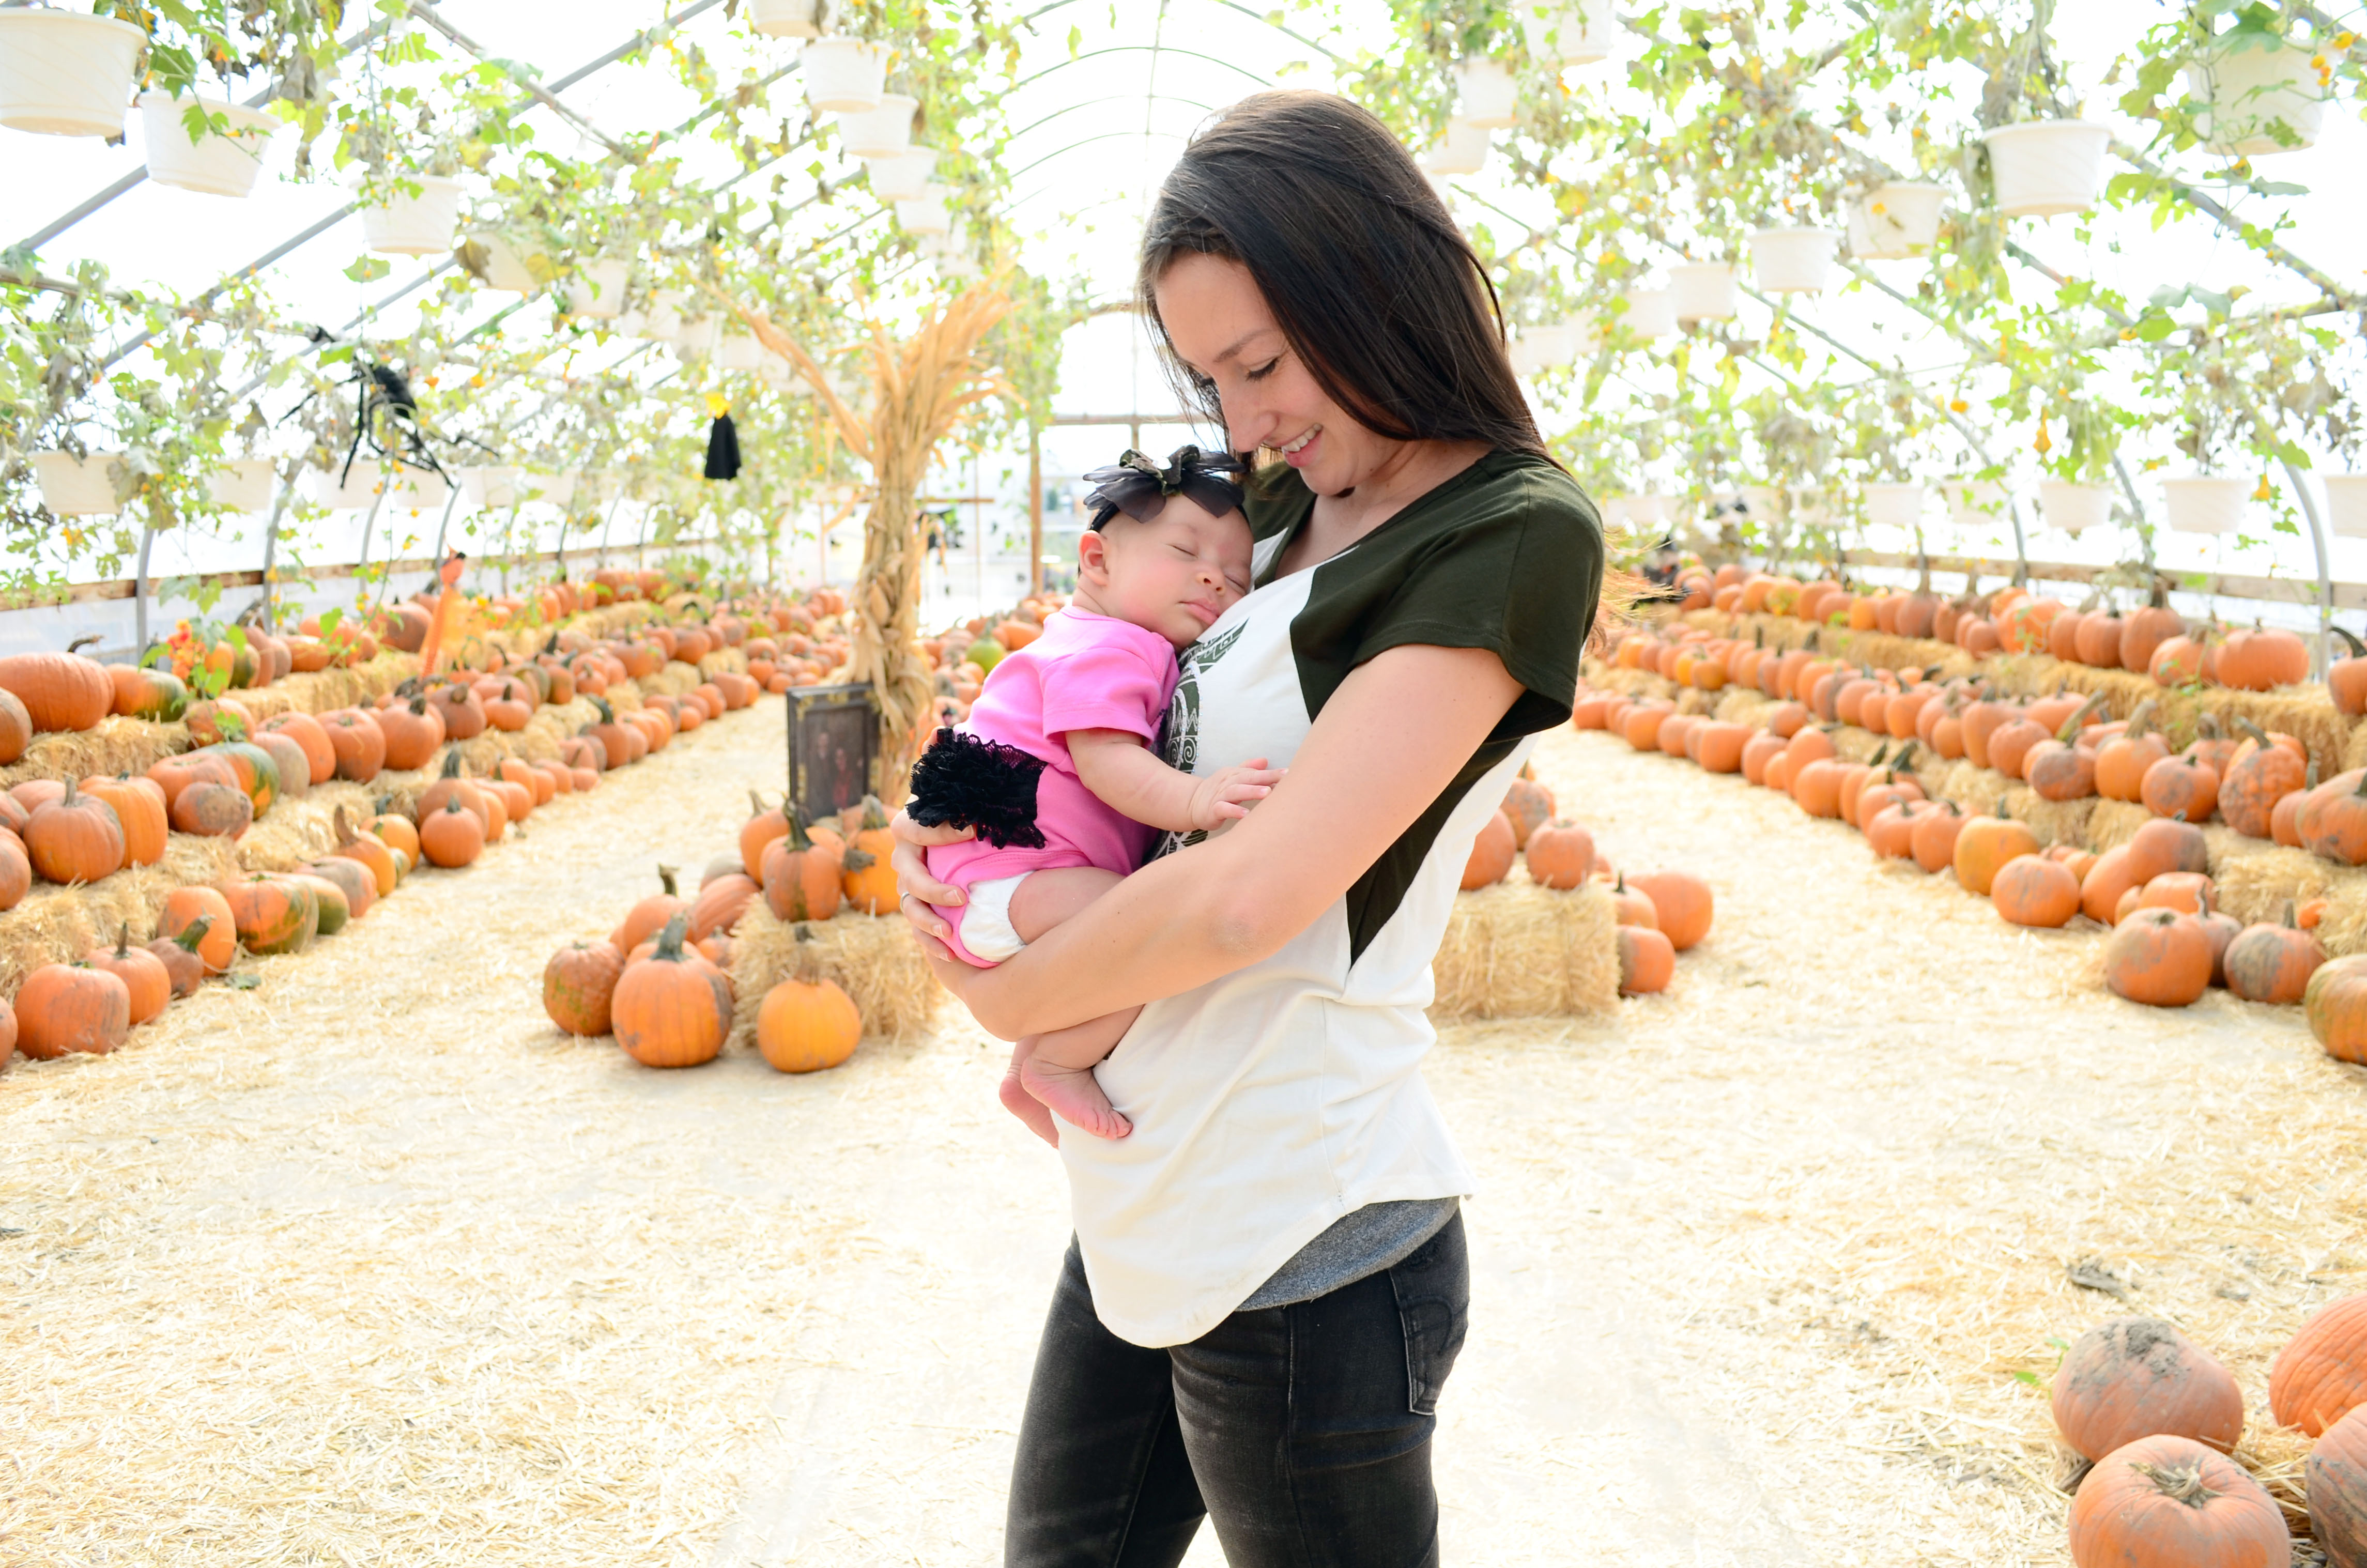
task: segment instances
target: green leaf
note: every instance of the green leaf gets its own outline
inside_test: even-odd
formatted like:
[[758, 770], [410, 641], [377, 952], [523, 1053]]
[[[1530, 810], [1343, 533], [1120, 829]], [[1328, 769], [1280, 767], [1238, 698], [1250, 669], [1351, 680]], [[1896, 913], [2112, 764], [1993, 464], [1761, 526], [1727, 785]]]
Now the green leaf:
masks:
[[391, 270], [391, 263], [379, 256], [365, 255], [344, 270], [344, 275], [356, 283], [367, 283], [387, 276]]

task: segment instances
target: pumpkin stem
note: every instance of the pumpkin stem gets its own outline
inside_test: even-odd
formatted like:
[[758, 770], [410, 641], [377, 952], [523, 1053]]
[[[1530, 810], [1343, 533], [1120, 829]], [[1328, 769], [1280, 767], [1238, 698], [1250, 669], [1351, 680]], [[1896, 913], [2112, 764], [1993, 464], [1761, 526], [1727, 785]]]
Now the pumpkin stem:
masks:
[[58, 803], [62, 806], [71, 806], [75, 802], [78, 797], [76, 783], [71, 777], [64, 780], [64, 791]]
[[[677, 911], [669, 920], [659, 935], [651, 958], [655, 960], [677, 963], [684, 960], [684, 946], [688, 918], [687, 912]], [[668, 891], [672, 892], [672, 884], [669, 881]]]
[[198, 916], [181, 932], [171, 938], [178, 947], [195, 955], [213, 922], [213, 917], [208, 915]]
[[884, 805], [875, 795], [867, 794], [863, 798], [863, 814], [860, 820], [862, 828], [866, 831], [883, 830], [889, 826], [889, 821]]
[[1908, 768], [1910, 756], [1918, 743], [1913, 738], [1904, 741], [1897, 755], [1891, 760], [1891, 770], [1894, 776], [1899, 771]]
[[615, 710], [603, 697], [595, 695], [590, 698], [602, 722], [613, 723], [616, 719]]
[[752, 807], [752, 815], [760, 816], [764, 815], [767, 810], [763, 801], [761, 793], [753, 786], [748, 790]]
[[2084, 721], [2100, 708], [2105, 699], [2103, 694], [2099, 692], [2092, 695], [2070, 716], [2057, 732], [2056, 738], [2064, 744], [2070, 744], [2075, 741], [2079, 732], [2085, 727]]
[[2190, 1462], [2158, 1466], [2144, 1462], [2133, 1463], [2132, 1468], [2144, 1477], [2168, 1500], [2198, 1510], [2205, 1508], [2222, 1494], [2209, 1487], [2203, 1481], [2200, 1463]]
[[1869, 759], [1869, 767], [1878, 767], [1883, 762], [1887, 753], [1889, 744], [1886, 742], [1877, 747], [1876, 751]]
[[78, 653], [81, 649], [103, 641], [102, 634], [93, 633], [75, 638], [67, 644], [65, 651], [69, 653]]
[[409, 704], [410, 711], [415, 716], [424, 717], [426, 711], [426, 698], [424, 693], [413, 698]]
[[2248, 717], [2239, 714], [2234, 717], [2234, 723], [2244, 734], [2254, 741], [2262, 752], [2271, 749], [2272, 744], [2268, 734]]
[[2332, 626], [2328, 629], [2348, 645], [2350, 657], [2367, 656], [2367, 642], [2363, 642], [2359, 637], [2340, 626]]
[[2297, 929], [2297, 915], [2295, 901], [2288, 898], [2283, 903], [2282, 914], [2282, 924], [2287, 929]]
[[678, 897], [677, 878], [679, 874], [678, 868], [659, 863], [657, 869], [664, 896]]
[[2141, 737], [2150, 727], [2157, 707], [2153, 699], [2147, 698], [2140, 702], [2129, 720], [2125, 733], [2133, 740]]
[[461, 768], [462, 759], [458, 746], [447, 747], [441, 777], [446, 779], [458, 779], [462, 778]]
[[2010, 820], [2007, 806], [2007, 798], [2000, 794], [1997, 806], [1995, 815], [2001, 820]]
[[[128, 957], [130, 943], [130, 930], [128, 920], [121, 924], [119, 944], [115, 956], [119, 959]], [[2290, 904], [2287, 910], [2290, 915]]]

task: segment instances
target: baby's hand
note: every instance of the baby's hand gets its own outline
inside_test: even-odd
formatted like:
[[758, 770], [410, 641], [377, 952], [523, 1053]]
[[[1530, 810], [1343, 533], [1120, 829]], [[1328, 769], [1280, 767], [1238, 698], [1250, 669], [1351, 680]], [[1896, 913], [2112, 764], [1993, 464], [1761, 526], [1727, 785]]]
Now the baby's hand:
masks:
[[1273, 786], [1283, 777], [1283, 771], [1266, 768], [1263, 757], [1243, 766], [1224, 768], [1198, 781], [1193, 792], [1190, 811], [1194, 828], [1210, 833], [1247, 815], [1250, 809], [1270, 793]]

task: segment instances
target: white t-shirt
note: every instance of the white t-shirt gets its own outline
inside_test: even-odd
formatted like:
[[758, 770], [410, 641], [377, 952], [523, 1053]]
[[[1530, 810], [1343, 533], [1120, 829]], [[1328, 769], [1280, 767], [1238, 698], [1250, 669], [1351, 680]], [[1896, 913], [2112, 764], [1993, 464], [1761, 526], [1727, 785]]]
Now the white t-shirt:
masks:
[[1214, 1327], [1302, 1247], [1343, 1215], [1372, 1202], [1464, 1196], [1472, 1181], [1419, 1071], [1430, 1044], [1431, 965], [1474, 840], [1543, 730], [1567, 717], [1602, 575], [1602, 531], [1593, 509], [1566, 474], [1537, 459], [1497, 452], [1406, 508], [1338, 557], [1276, 581], [1265, 581], [1313, 501], [1290, 471], [1267, 471], [1250, 488], [1259, 585], [1184, 652], [1162, 745], [1171, 765], [1201, 775], [1258, 756], [1287, 768], [1329, 695], [1354, 667], [1391, 645], [1489, 647], [1527, 689], [1442, 797], [1343, 898], [1270, 958], [1191, 992], [1149, 1004], [1096, 1077], [1135, 1131], [1115, 1142], [1061, 1130], [1076, 1229], [1098, 1316], [1116, 1335], [1149, 1347], [1188, 1342]]

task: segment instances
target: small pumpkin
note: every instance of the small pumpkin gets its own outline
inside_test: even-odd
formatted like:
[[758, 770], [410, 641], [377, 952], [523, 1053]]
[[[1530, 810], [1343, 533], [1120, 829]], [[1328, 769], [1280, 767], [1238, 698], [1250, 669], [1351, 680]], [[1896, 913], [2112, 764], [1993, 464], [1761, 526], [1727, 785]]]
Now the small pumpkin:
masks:
[[1999, 915], [2010, 923], [2032, 928], [2061, 928], [2081, 909], [2081, 888], [2067, 865], [2035, 855], [2026, 855], [2010, 861], [1997, 869], [1992, 881], [1991, 897]]
[[1968, 819], [1960, 830], [1954, 847], [1953, 863], [1958, 881], [1967, 892], [1986, 896], [1991, 893], [1996, 871], [2017, 858], [2037, 855], [2040, 846], [2031, 828], [2009, 815], [2002, 799], [1994, 815]]
[[1910, 835], [1910, 851], [1919, 868], [1930, 874], [1953, 866], [1956, 846], [1964, 826], [1971, 820], [1954, 801], [1942, 801], [1917, 822]]
[[23, 843], [13, 832], [0, 833], [0, 911], [15, 908], [29, 892], [32, 881], [32, 868]]
[[[311, 714], [291, 710], [272, 716], [262, 722], [264, 733], [284, 736], [302, 748], [307, 762], [306, 781], [310, 786], [327, 782], [336, 775], [337, 753], [325, 726]], [[287, 782], [287, 770], [283, 768], [283, 783]]]
[[1549, 822], [1532, 832], [1525, 848], [1525, 864], [1531, 880], [1542, 886], [1564, 891], [1580, 887], [1592, 876], [1596, 849], [1591, 833], [1576, 823], [1562, 820]]
[[59, 798], [32, 811], [22, 835], [33, 871], [46, 881], [62, 885], [96, 881], [123, 868], [126, 847], [125, 832], [113, 809], [99, 798], [80, 793], [74, 781], [68, 778]]
[[175, 994], [172, 978], [162, 960], [145, 948], [131, 947], [129, 922], [121, 924], [117, 948], [94, 949], [85, 955], [85, 961], [93, 968], [114, 975], [124, 983], [129, 995], [129, 1024], [134, 1028], [162, 1014]]
[[380, 896], [379, 881], [373, 869], [358, 858], [334, 854], [301, 867], [302, 874], [331, 883], [340, 891], [345, 904], [349, 919], [357, 920], [365, 917]]
[[2223, 964], [2227, 988], [2244, 1000], [2280, 1005], [2301, 1003], [2313, 975], [2326, 958], [2316, 936], [2297, 927], [2293, 900], [2283, 904], [2282, 924], [2255, 924], [2235, 937], [2225, 950]]
[[2305, 847], [2324, 858], [2352, 866], [2367, 863], [2367, 769], [2354, 769], [2337, 776], [2308, 794], [2296, 811], [2295, 829]]
[[628, 954], [643, 941], [652, 938], [675, 914], [687, 912], [678, 894], [678, 868], [662, 864], [656, 868], [662, 888], [661, 892], [644, 898], [632, 906], [608, 940], [619, 952]]
[[456, 795], [447, 799], [442, 809], [425, 812], [418, 825], [423, 855], [429, 863], [440, 868], [456, 869], [470, 865], [481, 856], [487, 843], [487, 822]]
[[175, 801], [171, 813], [172, 825], [176, 831], [199, 835], [236, 837], [243, 834], [254, 821], [255, 807], [251, 797], [238, 788], [202, 780], [186, 787]]
[[859, 824], [852, 834], [843, 858], [842, 890], [845, 905], [862, 913], [876, 915], [893, 913], [899, 906], [899, 888], [891, 861], [895, 845], [884, 806], [876, 797], [866, 795], [860, 806]]
[[2199, 999], [2208, 988], [2213, 966], [2210, 942], [2202, 926], [2192, 917], [2167, 909], [2137, 909], [2117, 926], [2104, 950], [2105, 977], [2110, 989], [2126, 999], [2156, 1006], [2185, 1006]]
[[731, 932], [748, 906], [761, 892], [760, 883], [743, 874], [732, 873], [702, 887], [691, 906], [687, 930], [690, 942], [697, 943], [712, 934]]
[[2178, 818], [2198, 825], [2212, 816], [2217, 802], [2219, 778], [2216, 770], [2190, 754], [2162, 758], [2147, 768], [2139, 790], [2142, 803], [2157, 816]]
[[611, 1002], [624, 966], [622, 955], [608, 941], [585, 942], [578, 940], [558, 950], [547, 963], [543, 980], [543, 999], [547, 1014], [557, 1026], [573, 1035], [590, 1037], [609, 1034], [611, 1028]]
[[210, 971], [200, 949], [215, 923], [210, 915], [200, 915], [177, 936], [160, 936], [146, 946], [149, 951], [155, 955], [167, 975], [175, 999], [194, 995]]
[[2314, 1438], [2367, 1402], [2367, 1294], [2353, 1294], [2332, 1302], [2307, 1319], [2271, 1364], [2268, 1391], [2271, 1412], [2279, 1425], [2297, 1427]]
[[644, 1065], [666, 1067], [696, 1066], [716, 1058], [730, 1026], [733, 1006], [728, 981], [705, 959], [683, 951], [689, 915], [678, 909], [661, 928], [650, 957], [625, 968], [611, 999], [611, 1023], [620, 1048]]
[[2248, 720], [2238, 717], [2235, 723], [2248, 733], [2251, 744], [2236, 755], [2218, 787], [2217, 808], [2229, 828], [2253, 837], [2271, 838], [2274, 810], [2282, 799], [2303, 789], [2309, 763], [2298, 749], [2275, 743]]
[[2190, 820], [2166, 816], [2142, 824], [2126, 844], [2128, 867], [2139, 885], [2171, 872], [2207, 873], [2209, 869], [2208, 841], [2202, 830]]
[[2155, 1317], [2129, 1316], [2109, 1320], [2087, 1331], [2070, 1346], [2052, 1382], [2050, 1395], [2053, 1415], [2066, 1443], [2083, 1457], [2097, 1460], [2140, 1438], [2165, 1434], [2199, 1441], [2222, 1453], [2231, 1451], [2243, 1428], [2245, 1402], [2233, 1374], [2167, 1321]]
[[335, 759], [335, 778], [366, 784], [373, 781], [387, 765], [386, 732], [372, 715], [349, 708], [321, 716], [322, 726], [330, 740]]
[[21, 758], [30, 744], [34, 732], [29, 713], [21, 699], [12, 692], [0, 687], [0, 765], [14, 763]]
[[120, 976], [83, 964], [51, 963], [37, 968], [22, 982], [13, 1004], [17, 1028], [17, 1048], [36, 1060], [53, 1060], [70, 1053], [105, 1054], [121, 1047], [129, 1034], [131, 1003], [130, 990]]
[[2102, 743], [2097, 749], [2095, 763], [2095, 790], [2101, 798], [2130, 802], [2141, 801], [2144, 775], [2154, 764], [2170, 756], [2167, 741], [2152, 727], [2156, 706], [2153, 699], [2146, 699], [2133, 713], [2124, 731]]
[[2335, 1059], [2367, 1066], [2367, 954], [2332, 958], [2315, 970], [2305, 989], [2303, 1003], [2305, 1018], [2321, 1047]]
[[[1510, 871], [1516, 858], [1518, 846], [1517, 833], [1511, 822], [1500, 809], [1484, 823], [1476, 837], [1460, 881], [1460, 888], [1467, 892], [1501, 882]], [[867, 852], [850, 846], [850, 855], [864, 854]]]
[[171, 671], [149, 666], [119, 665], [106, 666], [112, 687], [112, 713], [163, 723], [181, 719], [188, 705], [190, 693], [185, 683]]
[[309, 887], [296, 879], [260, 873], [226, 885], [221, 890], [227, 902], [239, 942], [250, 952], [262, 955], [299, 952], [319, 933], [319, 903]]
[[83, 781], [83, 791], [105, 802], [114, 812], [125, 838], [124, 866], [155, 865], [163, 860], [168, 845], [169, 823], [162, 789], [152, 780], [124, 776], [114, 778], [96, 778]]
[[286, 880], [300, 887], [315, 905], [315, 937], [334, 936], [346, 926], [353, 916], [352, 906], [339, 883], [303, 870], [281, 874]]
[[1546, 787], [1530, 778], [1515, 778], [1508, 788], [1501, 808], [1514, 832], [1516, 846], [1524, 848], [1535, 832], [1554, 817], [1555, 797]]
[[210, 975], [227, 972], [235, 958], [237, 942], [234, 916], [229, 902], [221, 891], [212, 887], [193, 886], [176, 889], [167, 894], [157, 925], [161, 937], [177, 938], [193, 930], [201, 930], [196, 949]]
[[2290, 1536], [2279, 1506], [2243, 1468], [2222, 1453], [2187, 1437], [2164, 1435], [2141, 1438], [2105, 1456], [2080, 1483], [2068, 1516], [2071, 1553], [2077, 1568], [2288, 1568], [2292, 1555]]
[[381, 754], [383, 767], [408, 772], [426, 767], [447, 737], [442, 714], [423, 694], [395, 708], [371, 710], [368, 717], [379, 729], [382, 738]]
[[1615, 930], [1620, 971], [1619, 993], [1625, 996], [1664, 992], [1673, 977], [1676, 949], [1664, 934], [1648, 926], [1622, 923]]
[[757, 1047], [767, 1063], [778, 1072], [798, 1074], [832, 1069], [846, 1061], [860, 1042], [863, 1022], [855, 1003], [839, 985], [820, 974], [811, 956], [810, 932], [801, 924], [797, 930], [798, 964], [792, 977], [769, 989], [760, 1005], [756, 1033]]

